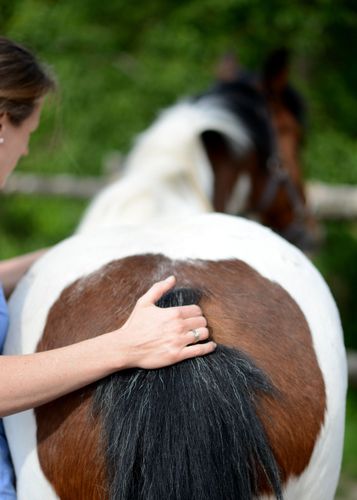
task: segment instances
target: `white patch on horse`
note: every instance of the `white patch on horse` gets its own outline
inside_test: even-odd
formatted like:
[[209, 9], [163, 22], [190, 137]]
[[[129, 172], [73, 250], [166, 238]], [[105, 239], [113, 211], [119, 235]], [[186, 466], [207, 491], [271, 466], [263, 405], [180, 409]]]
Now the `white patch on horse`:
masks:
[[244, 126], [232, 113], [223, 109], [221, 101], [216, 98], [207, 97], [195, 102], [184, 101], [162, 112], [158, 119], [149, 129], [139, 136], [131, 153], [127, 158], [123, 176], [100, 193], [90, 205], [79, 227], [78, 232], [94, 230], [98, 227], [108, 226], [121, 223], [130, 224], [144, 223], [167, 215], [189, 215], [213, 210], [211, 202], [214, 182], [212, 169], [200, 137], [204, 131], [215, 130], [223, 135], [238, 155], [244, 155], [253, 145]]
[[[325, 421], [308, 467], [300, 477], [289, 481], [285, 491], [284, 499], [325, 500], [332, 499], [338, 480], [343, 445], [344, 411], [347, 377], [346, 359], [340, 320], [334, 301], [326, 284], [316, 269], [301, 252], [268, 229], [247, 220], [220, 214], [203, 214], [188, 218], [170, 218], [140, 227], [122, 226], [99, 230], [95, 233], [83, 233], [68, 239], [48, 252], [30, 271], [17, 288], [10, 301], [10, 329], [5, 349], [6, 354], [34, 352], [43, 332], [48, 312], [64, 288], [77, 279], [98, 269], [108, 262], [132, 255], [152, 253], [161, 253], [172, 259], [189, 260], [196, 259], [219, 260], [234, 258], [241, 259], [267, 278], [281, 285], [297, 303], [305, 316], [312, 334], [313, 343], [326, 388], [327, 406]], [[36, 472], [36, 477], [41, 477], [36, 451], [36, 429], [32, 411], [6, 418], [5, 424], [19, 482], [19, 491], [25, 491], [27, 478]], [[19, 496], [19, 500], [33, 498], [54, 498], [48, 494], [43, 496]], [[41, 478], [41, 489], [46, 486]]]
[[229, 199], [225, 207], [225, 213], [235, 215], [242, 213], [247, 206], [248, 199], [250, 194], [252, 185], [250, 176], [247, 174], [243, 174], [239, 176], [235, 184]]

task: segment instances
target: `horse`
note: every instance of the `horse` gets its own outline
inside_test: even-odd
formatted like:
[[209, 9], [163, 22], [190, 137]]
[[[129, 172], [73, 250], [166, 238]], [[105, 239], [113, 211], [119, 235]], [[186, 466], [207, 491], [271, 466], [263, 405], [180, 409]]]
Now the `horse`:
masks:
[[[260, 175], [256, 175], [249, 198], [248, 210], [259, 215], [259, 220], [301, 248], [308, 250], [318, 246], [322, 240], [322, 231], [310, 213], [307, 203], [300, 156], [306, 132], [306, 104], [301, 94], [290, 82], [290, 51], [283, 47], [269, 53], [263, 63], [261, 71], [252, 72], [242, 67], [235, 53], [230, 51], [221, 58], [216, 70], [216, 83], [205, 95], [224, 95], [230, 108], [238, 117], [244, 114], [249, 121], [249, 107], [254, 107], [256, 114], [265, 115], [268, 132], [260, 127], [252, 126], [254, 141], [259, 152], [261, 150]], [[269, 139], [262, 144], [264, 136]], [[267, 176], [264, 180], [263, 171]]]
[[343, 443], [346, 388], [346, 359], [338, 311], [326, 283], [304, 254], [272, 231], [253, 221], [225, 214], [205, 213], [160, 218], [150, 223], [102, 227], [78, 233], [53, 248], [36, 263], [22, 280], [10, 299], [10, 329], [5, 348], [6, 354], [27, 353], [64, 346], [116, 328], [124, 323], [137, 299], [152, 283], [173, 273], [177, 278], [177, 286], [159, 301], [158, 307], [199, 303], [207, 319], [211, 337], [219, 344], [214, 353], [158, 370], [133, 369], [118, 373], [38, 408], [7, 417], [5, 425], [17, 478], [18, 500], [61, 499], [185, 500], [274, 498], [289, 500], [333, 500], [339, 474]]
[[299, 127], [294, 116], [286, 111], [275, 113], [275, 119], [292, 121], [296, 128], [275, 127], [265, 99], [252, 85], [233, 82], [220, 85], [202, 94], [182, 100], [162, 112], [149, 128], [139, 135], [126, 160], [123, 175], [101, 192], [89, 207], [78, 230], [83, 231], [105, 225], [150, 221], [167, 214], [182, 213], [189, 215], [201, 212], [217, 211], [230, 214], [255, 213], [263, 223], [304, 249], [310, 250], [316, 240], [316, 226], [307, 208], [301, 177], [297, 166], [300, 143]]

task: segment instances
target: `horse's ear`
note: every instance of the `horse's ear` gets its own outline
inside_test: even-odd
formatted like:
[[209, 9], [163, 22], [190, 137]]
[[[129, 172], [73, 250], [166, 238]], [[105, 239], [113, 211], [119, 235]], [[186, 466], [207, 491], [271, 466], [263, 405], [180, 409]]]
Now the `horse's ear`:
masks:
[[263, 66], [262, 77], [262, 83], [264, 90], [270, 93], [279, 94], [285, 89], [289, 82], [290, 62], [290, 53], [288, 49], [284, 48], [280, 48], [271, 52], [268, 56]]
[[238, 76], [240, 67], [238, 58], [235, 53], [230, 51], [224, 54], [219, 60], [216, 66], [215, 75], [217, 80], [223, 82], [230, 82], [236, 80]]

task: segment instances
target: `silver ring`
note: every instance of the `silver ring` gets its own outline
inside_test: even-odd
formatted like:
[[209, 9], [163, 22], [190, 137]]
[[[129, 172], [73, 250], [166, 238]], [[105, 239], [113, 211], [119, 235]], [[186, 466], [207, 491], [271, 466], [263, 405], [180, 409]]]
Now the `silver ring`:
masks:
[[194, 330], [191, 330], [193, 334], [194, 338], [194, 341], [195, 343], [199, 341], [200, 339], [200, 334], [196, 329], [192, 329]]

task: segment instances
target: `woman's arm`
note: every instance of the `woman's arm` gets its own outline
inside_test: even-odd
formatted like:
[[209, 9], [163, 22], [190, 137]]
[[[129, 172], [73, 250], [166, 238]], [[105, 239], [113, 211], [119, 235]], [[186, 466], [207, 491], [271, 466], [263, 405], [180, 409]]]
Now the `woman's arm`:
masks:
[[48, 249], [43, 249], [34, 252], [13, 258], [6, 260], [0, 262], [0, 283], [2, 283], [4, 291], [6, 297], [10, 296], [16, 285], [21, 278], [36, 260], [45, 253]]
[[166, 280], [155, 284], [137, 303], [127, 322], [119, 329], [73, 345], [49, 351], [20, 356], [0, 356], [0, 417], [43, 404], [75, 390], [118, 370], [134, 367], [139, 367], [149, 369], [163, 367], [196, 356], [207, 354], [216, 348], [215, 342], [193, 345], [194, 335], [191, 330], [198, 329], [201, 340], [209, 338], [206, 322], [199, 307], [195, 305], [163, 309], [156, 307], [155, 302], [175, 284], [175, 278], [171, 277]]

